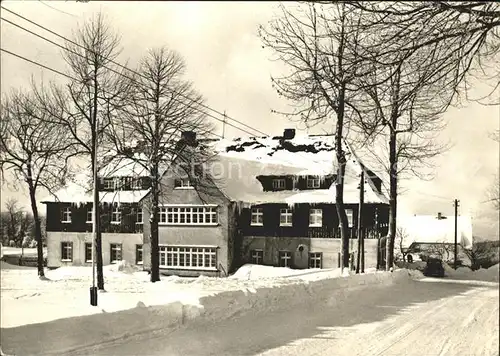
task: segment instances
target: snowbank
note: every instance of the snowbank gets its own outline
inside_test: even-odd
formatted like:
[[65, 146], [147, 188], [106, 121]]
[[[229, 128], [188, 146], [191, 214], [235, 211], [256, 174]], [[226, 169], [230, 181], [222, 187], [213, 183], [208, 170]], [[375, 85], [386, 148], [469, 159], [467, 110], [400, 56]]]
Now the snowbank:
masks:
[[[106, 266], [105, 276], [107, 293], [99, 293], [99, 307], [90, 307], [89, 302], [89, 289], [91, 278], [91, 269], [87, 267], [68, 267], [46, 272], [50, 281], [39, 281], [32, 272], [30, 279], [24, 270], [9, 270], [2, 274], [2, 328], [17, 326], [22, 335], [23, 329], [40, 328], [39, 344], [32, 346], [43, 353], [44, 341], [56, 338], [63, 330], [69, 334], [59, 344], [61, 354], [72, 350], [118, 339], [134, 334], [151, 332], [184, 324], [188, 322], [210, 322], [227, 319], [242, 313], [265, 313], [277, 309], [301, 307], [323, 303], [334, 305], [362, 289], [385, 286], [410, 280], [413, 276], [406, 270], [397, 270], [392, 273], [371, 270], [364, 274], [342, 277], [339, 270], [310, 270], [296, 271], [288, 269], [247, 265], [229, 279], [203, 277], [195, 279], [173, 277], [154, 283], [148, 282], [148, 275], [143, 272], [122, 271], [128, 266]], [[113, 334], [109, 334], [109, 325], [113, 325]], [[26, 323], [28, 317], [30, 325], [22, 325], [23, 318]]]
[[455, 270], [448, 265], [444, 263], [445, 275], [450, 278], [462, 280], [475, 280], [493, 282], [499, 282], [499, 263], [487, 269], [481, 269], [474, 271], [467, 267], [460, 267]]

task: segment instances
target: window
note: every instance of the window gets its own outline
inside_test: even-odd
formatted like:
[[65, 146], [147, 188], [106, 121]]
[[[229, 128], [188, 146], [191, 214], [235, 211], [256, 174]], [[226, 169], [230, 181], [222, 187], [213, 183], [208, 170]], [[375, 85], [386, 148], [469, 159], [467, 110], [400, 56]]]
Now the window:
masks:
[[86, 223], [93, 223], [93, 208], [91, 207], [92, 208], [88, 208], [87, 211], [86, 219]]
[[175, 182], [175, 188], [178, 189], [193, 189], [193, 186], [188, 178], [184, 178], [180, 179], [176, 179]]
[[273, 189], [285, 189], [285, 179], [273, 179], [272, 185], [273, 187]]
[[218, 224], [217, 206], [193, 206], [181, 207], [165, 206], [159, 208], [159, 215], [158, 219], [159, 223], [169, 225], [214, 225]]
[[262, 226], [263, 224], [263, 209], [261, 208], [253, 208], [251, 212], [251, 225], [256, 226]]
[[136, 264], [143, 264], [143, 245], [140, 245], [138, 244], [137, 243], [135, 252], [136, 256], [135, 261], [136, 259]]
[[71, 262], [73, 259], [73, 255], [72, 242], [61, 242], [61, 261], [66, 262]]
[[216, 247], [184, 247], [164, 246], [160, 246], [160, 267], [168, 268], [189, 269], [216, 269], [217, 264], [216, 251]]
[[292, 226], [292, 213], [291, 209], [280, 209], [280, 226]]
[[348, 227], [353, 227], [353, 210], [351, 209], [347, 209], [345, 210], [346, 212], [348, 223]]
[[287, 251], [279, 251], [279, 266], [282, 267], [290, 267], [291, 263], [291, 252]]
[[122, 245], [120, 244], [110, 244], [110, 263], [117, 263], [117, 262], [122, 260]]
[[119, 190], [123, 188], [122, 182], [121, 178], [114, 178], [113, 181], [113, 190]]
[[61, 211], [61, 222], [64, 223], [71, 223], [71, 208], [69, 207], [63, 207]]
[[113, 205], [111, 216], [111, 223], [114, 224], [120, 224], [121, 222], [121, 212], [118, 205], [114, 206]]
[[136, 213], [136, 224], [143, 224], [143, 212], [142, 207], [138, 207], [138, 209]]
[[320, 209], [310, 209], [310, 215], [309, 222], [309, 226], [316, 227], [321, 227], [322, 225], [322, 210]]
[[141, 178], [136, 178], [138, 179], [132, 179], [131, 188], [132, 189], [142, 189], [142, 182]]
[[320, 178], [318, 177], [311, 177], [307, 179], [307, 188], [320, 188]]
[[106, 190], [112, 190], [114, 187], [114, 182], [112, 178], [107, 178], [103, 179], [103, 188]]
[[251, 262], [252, 264], [256, 264], [258, 265], [263, 263], [263, 250], [251, 250]]
[[313, 252], [309, 253], [309, 268], [322, 268], [322, 253], [311, 253]]
[[87, 263], [91, 263], [92, 261], [92, 243], [85, 243], [85, 262]]

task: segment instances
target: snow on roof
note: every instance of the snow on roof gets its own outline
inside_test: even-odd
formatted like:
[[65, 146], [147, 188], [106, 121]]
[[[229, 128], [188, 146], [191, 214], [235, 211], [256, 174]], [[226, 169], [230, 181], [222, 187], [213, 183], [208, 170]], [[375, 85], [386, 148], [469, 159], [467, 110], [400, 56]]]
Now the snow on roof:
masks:
[[[217, 186], [229, 199], [240, 202], [252, 204], [277, 203], [283, 203], [291, 205], [299, 203], [335, 203], [335, 182], [331, 185], [330, 189], [292, 190], [265, 192], [257, 177], [263, 175], [271, 175], [280, 176], [293, 175], [297, 176], [304, 175], [316, 175], [332, 174], [332, 169], [320, 169], [309, 160], [302, 161], [298, 160], [294, 165], [293, 157], [300, 154], [296, 152], [288, 152], [290, 157], [279, 165], [280, 160], [270, 159], [262, 155], [263, 147], [257, 148], [262, 150], [253, 157], [249, 152], [230, 152], [225, 155], [223, 147], [228, 142], [218, 142], [221, 152], [212, 164], [210, 173], [214, 176], [214, 181]], [[348, 160], [346, 167], [344, 190], [344, 203], [349, 204], [355, 204], [359, 202], [359, 175], [362, 169], [357, 160], [348, 155]], [[387, 198], [372, 185], [365, 185], [365, 203], [388, 203]], [[334, 153], [329, 151], [329, 163], [333, 162]]]
[[[74, 180], [65, 187], [50, 195], [40, 200], [42, 203], [53, 202], [76, 203], [89, 203], [93, 202], [92, 185], [92, 180], [87, 174], [79, 174]], [[136, 203], [146, 196], [149, 190], [134, 190], [132, 191], [100, 192], [99, 195], [101, 203]]]
[[[408, 247], [413, 243], [439, 243], [454, 244], [454, 217], [448, 217], [440, 219], [432, 215], [414, 215], [416, 216], [405, 217], [398, 219], [398, 227], [402, 228], [404, 234], [403, 247]], [[472, 248], [473, 239], [472, 230], [472, 220], [470, 216], [459, 216], [457, 219], [457, 239], [458, 243], [465, 248]]]
[[275, 164], [302, 167], [301, 174], [323, 174], [334, 173], [336, 170], [336, 165], [334, 136], [297, 136], [291, 139], [281, 141], [279, 137], [254, 137], [244, 140], [240, 139], [230, 140], [220, 140], [216, 142], [214, 148], [216, 152], [223, 156], [258, 161], [265, 164]]

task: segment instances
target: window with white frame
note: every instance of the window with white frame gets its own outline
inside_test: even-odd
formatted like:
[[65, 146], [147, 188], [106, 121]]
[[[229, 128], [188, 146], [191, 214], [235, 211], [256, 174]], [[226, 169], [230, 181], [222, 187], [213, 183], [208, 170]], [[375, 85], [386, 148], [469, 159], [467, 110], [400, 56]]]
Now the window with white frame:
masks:
[[217, 265], [217, 253], [215, 247], [204, 247], [194, 246], [190, 247], [186, 246], [160, 246], [160, 267], [166, 268], [187, 269], [216, 269]]
[[143, 264], [143, 245], [138, 244], [137, 243], [135, 253], [136, 251], [136, 256], [135, 261], [136, 259], [136, 264]]
[[282, 267], [289, 267], [291, 266], [291, 262], [292, 256], [290, 251], [279, 251], [279, 266]]
[[137, 209], [136, 216], [136, 224], [143, 224], [143, 212], [142, 207], [138, 207]]
[[120, 224], [121, 222], [121, 213], [120, 209], [118, 205], [116, 205], [112, 207], [111, 216], [111, 223], [114, 224]]
[[263, 224], [263, 209], [261, 208], [252, 208], [251, 213], [251, 225], [256, 226], [262, 226]]
[[63, 207], [61, 211], [61, 222], [64, 223], [71, 223], [71, 207]]
[[110, 263], [116, 263], [122, 260], [122, 244], [119, 244], [113, 243], [111, 244], [110, 245]]
[[122, 181], [123, 180], [119, 177], [115, 177], [114, 179], [113, 177], [113, 190], [121, 190], [123, 186]]
[[71, 242], [61, 242], [61, 261], [66, 262], [71, 262], [73, 259], [73, 243]]
[[307, 188], [316, 189], [316, 188], [320, 188], [320, 178], [318, 177], [308, 177], [307, 180]]
[[309, 252], [309, 268], [317, 268], [321, 269], [322, 267], [322, 253], [315, 252], [311, 252], [310, 254]]
[[86, 219], [86, 223], [93, 223], [93, 208], [91, 207], [87, 209]]
[[251, 262], [252, 264], [256, 264], [258, 265], [263, 263], [263, 250], [259, 249], [254, 249], [256, 250], [251, 250]]
[[309, 222], [309, 226], [314, 227], [321, 227], [322, 225], [322, 209], [310, 209]]
[[91, 263], [92, 261], [92, 243], [85, 243], [85, 262], [87, 263]]
[[176, 179], [175, 182], [175, 189], [193, 189], [193, 186], [191, 182], [188, 178], [183, 178], [179, 179]]
[[348, 223], [348, 227], [353, 227], [353, 210], [351, 209], [347, 209], [345, 210], [346, 212]]
[[103, 181], [103, 188], [106, 190], [110, 190], [114, 188], [114, 180], [111, 178], [104, 178]]
[[273, 179], [272, 184], [273, 189], [285, 189], [286, 184], [285, 179], [281, 178], [277, 179]]
[[136, 178], [138, 179], [132, 179], [131, 185], [131, 189], [142, 189], [142, 182], [141, 178]]
[[218, 221], [217, 206], [164, 206], [159, 208], [159, 215], [158, 220], [160, 224], [173, 225], [217, 225]]
[[284, 208], [286, 209], [280, 209], [280, 226], [292, 226], [292, 210], [290, 209]]

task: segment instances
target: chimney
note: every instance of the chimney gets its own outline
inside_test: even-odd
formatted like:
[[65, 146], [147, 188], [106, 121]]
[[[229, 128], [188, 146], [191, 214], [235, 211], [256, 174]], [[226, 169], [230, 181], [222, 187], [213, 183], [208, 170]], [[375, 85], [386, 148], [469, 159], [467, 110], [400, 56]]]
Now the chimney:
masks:
[[183, 131], [181, 135], [181, 142], [182, 142], [189, 146], [196, 146], [196, 133], [193, 131]]
[[295, 136], [295, 129], [287, 128], [288, 129], [284, 129], [283, 138], [285, 140], [289, 140], [294, 138]]

